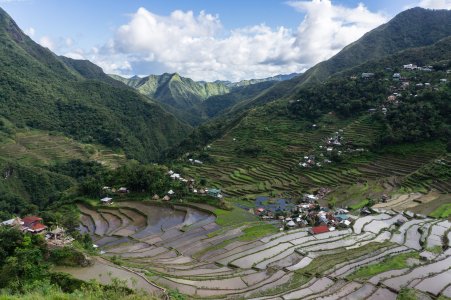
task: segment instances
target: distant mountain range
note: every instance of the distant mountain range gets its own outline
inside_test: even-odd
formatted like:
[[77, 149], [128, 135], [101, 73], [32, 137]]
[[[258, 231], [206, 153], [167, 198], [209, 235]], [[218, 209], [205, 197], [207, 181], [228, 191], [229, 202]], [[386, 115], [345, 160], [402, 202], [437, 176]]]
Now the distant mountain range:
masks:
[[[222, 81], [209, 82], [201, 81], [195, 81], [189, 78], [183, 77], [176, 73], [171, 74], [165, 73], [161, 75], [151, 75], [144, 77], [135, 76], [127, 78], [116, 75], [110, 75], [110, 77], [136, 89], [143, 94], [159, 102], [178, 117], [183, 120], [193, 125], [197, 125], [207, 119], [211, 116], [211, 104], [207, 109], [203, 102], [211, 97], [225, 95], [234, 92], [231, 96], [234, 100], [229, 102], [227, 96], [223, 97], [225, 103], [218, 103], [222, 110], [237, 101], [236, 97], [239, 93], [241, 88], [252, 85], [271, 81], [271, 85], [279, 81], [291, 79], [300, 74], [294, 73], [287, 75], [279, 75], [267, 78], [244, 80], [238, 82]], [[215, 111], [214, 115], [218, 114]]]

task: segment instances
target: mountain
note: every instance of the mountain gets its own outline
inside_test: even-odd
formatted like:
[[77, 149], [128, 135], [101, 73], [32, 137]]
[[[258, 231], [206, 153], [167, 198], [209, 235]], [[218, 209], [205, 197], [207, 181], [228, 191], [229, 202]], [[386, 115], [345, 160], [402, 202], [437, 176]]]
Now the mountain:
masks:
[[64, 133], [65, 135], [81, 141], [99, 143], [114, 149], [121, 149], [128, 157], [143, 161], [157, 160], [161, 152], [179, 142], [191, 129], [157, 104], [123, 84], [112, 79], [103, 73], [101, 69], [88, 61], [80, 61], [57, 56], [47, 49], [42, 47], [26, 36], [6, 12], [0, 9], [0, 115], [18, 128], [33, 128]]
[[[451, 94], [451, 37], [446, 37], [431, 45], [406, 49], [385, 57], [372, 60], [335, 74], [320, 84], [305, 85], [294, 93], [288, 93], [268, 103], [226, 113], [196, 129], [190, 140], [186, 140], [168, 153], [168, 157], [178, 157], [186, 173], [195, 179], [209, 178], [209, 185], [219, 188], [229, 197], [241, 199], [247, 197], [254, 202], [255, 195], [264, 195], [273, 198], [298, 198], [304, 193], [310, 193], [322, 188], [331, 188], [330, 205], [350, 205], [369, 198], [378, 201], [384, 193], [428, 192], [432, 190], [446, 194], [451, 192], [451, 107]], [[402, 66], [409, 63], [433, 66], [433, 71], [405, 70]], [[197, 166], [187, 162], [189, 158], [202, 160], [204, 164]], [[374, 72], [374, 77], [367, 79], [360, 77], [361, 72]], [[394, 72], [401, 73], [403, 80], [393, 80]], [[334, 144], [337, 136], [340, 142]]]
[[254, 96], [273, 85], [277, 82], [291, 79], [300, 74], [295, 73], [284, 75], [279, 75], [262, 79], [257, 79], [245, 80], [237, 82], [223, 81], [208, 82], [202, 81], [195, 81], [189, 78], [183, 77], [176, 73], [171, 74], [165, 73], [161, 75], [151, 75], [144, 77], [134, 76], [130, 78], [126, 78], [116, 75], [108, 75], [112, 78], [138, 90], [138, 91], [162, 104], [166, 109], [181, 119], [192, 125], [198, 125], [208, 119], [217, 115], [221, 112], [241, 101]]
[[264, 82], [273, 81], [282, 81], [289, 80], [295, 77], [300, 75], [300, 73], [292, 73], [290, 74], [281, 74], [270, 77], [260, 79], [256, 79], [242, 80], [237, 82], [223, 81], [215, 81], [215, 83], [221, 83], [229, 87], [239, 87], [251, 85]]
[[129, 78], [125, 78], [115, 75], [111, 75], [111, 77], [124, 83], [136, 89], [141, 93], [157, 101], [162, 104], [179, 118], [193, 125], [198, 124], [206, 117], [201, 106], [203, 101], [209, 97], [217, 95], [222, 95], [229, 92], [230, 88], [223, 84], [217, 83], [197, 82], [189, 78], [183, 77], [176, 73], [171, 74], [165, 73], [161, 75], [152, 75], [141, 78], [137, 76]]
[[311, 68], [301, 75], [290, 80], [281, 82], [275, 85], [254, 99], [249, 99], [242, 104], [244, 109], [269, 102], [276, 99], [293, 93], [300, 88], [308, 84], [320, 83], [335, 73], [340, 72], [371, 60], [381, 58], [388, 55], [393, 54], [405, 49], [425, 46], [433, 44], [441, 39], [451, 35], [451, 10], [430, 10], [416, 7], [400, 13], [387, 23], [382, 25], [367, 33], [363, 37], [347, 46], [330, 59], [320, 63]]
[[[366, 100], [365, 96], [359, 99], [355, 99], [355, 94], [368, 95], [377, 92], [382, 99], [387, 96], [383, 86], [375, 86], [373, 92], [369, 86], [357, 92], [353, 90], [352, 82], [342, 80], [363, 72], [391, 72], [385, 70], [389, 67], [392, 73], [402, 71], [402, 65], [410, 63], [425, 64], [442, 64], [447, 65], [446, 60], [450, 58], [449, 45], [449, 37], [451, 33], [451, 12], [440, 10], [435, 11], [416, 8], [403, 12], [387, 23], [366, 34], [359, 40], [346, 47], [335, 56], [325, 62], [319, 64], [303, 74], [292, 79], [278, 83], [230, 106], [223, 112], [221, 116], [203, 125], [188, 139], [166, 154], [170, 157], [176, 157], [185, 152], [191, 152], [198, 144], [204, 145], [229, 134], [231, 129], [237, 129], [244, 124], [256, 128], [260, 128], [249, 120], [250, 116], [258, 114], [258, 119], [261, 125], [275, 123], [273, 119], [280, 115], [288, 117], [286, 108], [288, 101], [304, 100], [298, 104], [303, 106], [303, 111], [311, 117], [309, 123], [324, 112], [317, 106], [327, 103], [329, 111], [341, 110], [348, 113], [360, 105], [361, 110], [362, 101]], [[306, 80], [325, 66], [333, 66], [339, 63], [343, 68], [339, 69], [330, 67], [333, 72], [327, 77], [331, 80], [330, 85], [318, 84], [318, 80]], [[384, 46], [377, 46], [377, 53], [368, 50], [376, 40]], [[293, 124], [288, 127], [296, 131], [301, 130]], [[375, 102], [367, 102], [364, 107], [373, 106]], [[252, 136], [250, 128], [245, 128], [247, 132]], [[250, 143], [259, 144], [257, 138]], [[350, 58], [354, 52], [357, 59]], [[336, 74], [337, 80], [329, 76]], [[273, 110], [275, 106], [283, 109]], [[377, 98], [371, 100], [381, 100]]]

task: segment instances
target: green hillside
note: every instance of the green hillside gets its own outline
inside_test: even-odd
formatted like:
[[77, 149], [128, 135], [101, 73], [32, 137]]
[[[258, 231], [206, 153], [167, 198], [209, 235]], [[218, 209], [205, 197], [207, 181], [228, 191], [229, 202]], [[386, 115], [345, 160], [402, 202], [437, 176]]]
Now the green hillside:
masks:
[[388, 22], [365, 34], [363, 37], [347, 46], [334, 56], [328, 60], [319, 63], [301, 75], [290, 80], [281, 82], [277, 84], [272, 88], [253, 99], [249, 99], [244, 107], [247, 108], [257, 105], [263, 104], [288, 94], [293, 93], [304, 85], [319, 83], [325, 80], [330, 76], [336, 73], [363, 63], [372, 60], [396, 53], [405, 49], [425, 46], [433, 44], [441, 39], [451, 35], [451, 10], [430, 10], [416, 7], [402, 12]]
[[38, 45], [25, 35], [4, 11], [0, 9], [0, 115], [19, 128], [29, 127], [44, 130], [61, 132], [77, 140], [87, 143], [98, 143], [114, 149], [122, 149], [128, 157], [144, 161], [156, 160], [162, 151], [180, 141], [191, 130], [188, 126], [181, 123], [172, 115], [145, 97], [107, 77], [99, 68], [88, 62], [82, 62], [58, 57], [48, 50]]
[[281, 75], [260, 79], [243, 80], [238, 82], [222, 81], [209, 82], [199, 81], [193, 81], [192, 79], [183, 77], [176, 73], [172, 74], [166, 74], [159, 75], [151, 75], [143, 78], [136, 76], [130, 78], [126, 78], [116, 75], [109, 75], [114, 79], [136, 89], [146, 95], [162, 104], [166, 110], [170, 111], [180, 119], [185, 121], [192, 125], [198, 125], [206, 121], [210, 118], [218, 116], [242, 101], [253, 98], [278, 82], [291, 79], [299, 75], [295, 73], [287, 75]]
[[172, 112], [179, 118], [193, 125], [197, 125], [207, 117], [202, 106], [202, 102], [206, 99], [212, 96], [221, 95], [229, 93], [230, 88], [221, 83], [196, 82], [189, 78], [181, 77], [178, 73], [170, 74], [166, 73], [161, 75], [151, 75], [143, 78], [137, 77], [125, 78], [115, 75], [111, 75], [111, 77], [124, 83], [136, 89], [141, 93], [163, 104], [165, 108]]
[[[222, 189], [227, 194], [234, 197], [252, 197], [259, 195], [290, 197], [322, 187], [327, 187], [337, 191], [348, 190], [355, 194], [351, 198], [347, 192], [340, 194], [339, 201], [345, 201], [349, 204], [366, 197], [379, 197], [383, 193], [391, 193], [400, 189], [404, 191], [427, 191], [432, 189], [445, 193], [451, 192], [450, 166], [450, 154], [451, 110], [449, 100], [451, 96], [449, 53], [450, 39], [446, 38], [430, 46], [406, 50], [380, 60], [374, 60], [331, 78], [324, 84], [304, 87], [296, 93], [283, 95], [276, 101], [249, 109], [237, 117], [226, 120], [222, 117], [202, 127], [192, 136], [193, 140], [208, 142], [204, 148], [188, 148], [189, 155], [182, 155], [179, 161], [188, 175], [209, 180], [208, 185]], [[437, 67], [432, 72], [403, 70], [402, 65], [411, 62], [430, 64]], [[328, 151], [326, 140], [339, 134], [343, 144]], [[308, 167], [301, 166], [306, 157], [315, 156], [315, 165]], [[365, 79], [359, 76], [363, 69], [376, 74], [373, 78]], [[205, 161], [202, 165], [186, 164], [187, 158], [195, 158]], [[400, 71], [405, 81], [395, 81], [392, 77], [393, 73]], [[386, 99], [395, 92], [399, 95], [394, 103]], [[186, 142], [180, 146], [190, 147], [190, 143]], [[183, 148], [178, 147], [179, 155]], [[425, 88], [424, 83], [431, 84]], [[441, 81], [447, 79], [448, 83]]]

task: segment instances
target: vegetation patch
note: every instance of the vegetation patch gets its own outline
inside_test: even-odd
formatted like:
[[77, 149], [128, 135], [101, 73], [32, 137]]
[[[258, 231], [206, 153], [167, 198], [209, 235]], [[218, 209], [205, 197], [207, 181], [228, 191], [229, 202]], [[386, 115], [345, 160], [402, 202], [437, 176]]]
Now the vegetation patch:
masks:
[[431, 213], [430, 212], [430, 216], [437, 218], [449, 218], [447, 217], [451, 216], [451, 203], [447, 203], [442, 205]]
[[231, 210], [215, 209], [213, 213], [217, 216], [216, 223], [221, 226], [235, 226], [242, 223], [247, 222], [257, 221], [259, 219], [254, 215], [253, 215], [242, 209], [237, 207], [233, 207]]
[[408, 252], [410, 253], [405, 253], [397, 255], [387, 258], [381, 262], [362, 267], [355, 272], [348, 276], [349, 280], [359, 279], [364, 280], [376, 275], [387, 271], [401, 269], [409, 267], [407, 260], [410, 258], [414, 258], [418, 259], [420, 255], [416, 252]]

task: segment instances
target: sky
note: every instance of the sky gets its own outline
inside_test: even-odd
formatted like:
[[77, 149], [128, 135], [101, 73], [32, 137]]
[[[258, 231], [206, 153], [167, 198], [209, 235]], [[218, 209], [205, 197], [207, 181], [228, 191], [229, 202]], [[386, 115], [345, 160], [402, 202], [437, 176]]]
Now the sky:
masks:
[[365, 33], [386, 22], [403, 10], [417, 6], [433, 9], [451, 9], [451, 0], [273, 0], [67, 0], [0, 0], [0, 7], [10, 14], [26, 34], [38, 43], [58, 54], [77, 59], [87, 59], [102, 67], [105, 72], [124, 76], [157, 74], [177, 72], [183, 76], [205, 81], [224, 80], [235, 81], [254, 78], [263, 78], [276, 75], [303, 72], [317, 63], [331, 57], [348, 44], [358, 39]]

